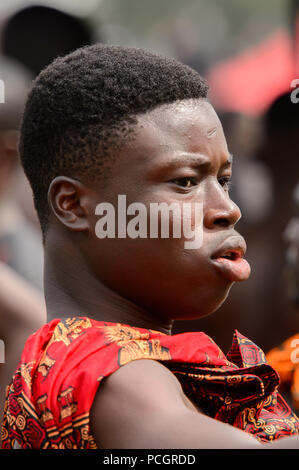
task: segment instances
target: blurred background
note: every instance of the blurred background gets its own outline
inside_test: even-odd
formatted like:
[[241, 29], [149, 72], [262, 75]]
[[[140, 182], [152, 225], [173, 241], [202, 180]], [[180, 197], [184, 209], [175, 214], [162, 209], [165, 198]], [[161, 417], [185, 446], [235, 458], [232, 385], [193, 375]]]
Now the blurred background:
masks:
[[[229, 299], [218, 312], [202, 320], [175, 324], [175, 332], [190, 330], [203, 330], [213, 338], [226, 353], [231, 343], [233, 328], [237, 329], [267, 351], [299, 331], [298, 292], [290, 297], [287, 278], [288, 264], [298, 262], [298, 252], [290, 256], [290, 243], [285, 234], [289, 221], [296, 217], [296, 201], [294, 191], [299, 178], [299, 148], [298, 129], [299, 105], [290, 100], [291, 81], [299, 77], [299, 0], [174, 0], [65, 0], [32, 2], [21, 0], [2, 0], [0, 4], [0, 77], [5, 83], [5, 103], [0, 104], [0, 261], [36, 289], [36, 293], [42, 293], [42, 250], [40, 233], [32, 203], [31, 192], [19, 166], [17, 151], [18, 127], [25, 99], [32, 80], [54, 57], [65, 54], [83, 45], [98, 42], [143, 47], [174, 57], [198, 70], [209, 82], [211, 100], [222, 120], [230, 151], [236, 156], [231, 197], [240, 205], [243, 216], [238, 228], [248, 242], [248, 258], [252, 267], [252, 276], [246, 283], [233, 286]], [[45, 313], [41, 307], [41, 314], [26, 324], [26, 334], [44, 321]], [[0, 291], [0, 339], [4, 336], [5, 308], [1, 308], [1, 295]], [[293, 283], [298, 289], [298, 276]], [[299, 245], [298, 229], [295, 244]], [[24, 338], [20, 336], [20, 350]], [[11, 317], [7, 321], [13, 327]]]

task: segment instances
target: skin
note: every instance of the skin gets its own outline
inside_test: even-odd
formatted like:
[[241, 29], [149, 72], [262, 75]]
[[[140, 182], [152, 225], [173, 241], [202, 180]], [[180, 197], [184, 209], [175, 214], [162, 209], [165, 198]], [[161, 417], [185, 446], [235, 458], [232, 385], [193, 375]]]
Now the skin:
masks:
[[[196, 104], [188, 102], [175, 106], [165, 106], [140, 117], [134, 139], [120, 153], [104, 186], [97, 184], [78, 184], [61, 177], [52, 182], [49, 195], [53, 210], [60, 223], [53, 223], [47, 235], [46, 266], [46, 297], [52, 317], [59, 317], [65, 313], [64, 299], [72, 303], [72, 311], [79, 313], [85, 312], [97, 319], [133, 323], [137, 326], [151, 328], [170, 333], [173, 320], [178, 319], [197, 318], [215, 311], [226, 298], [232, 284], [220, 276], [211, 265], [210, 256], [227, 237], [236, 235], [234, 227], [241, 215], [239, 209], [230, 199], [225, 185], [231, 174], [230, 157], [219, 119], [209, 103], [200, 100]], [[117, 207], [117, 194], [126, 194], [128, 204], [137, 201], [148, 205], [152, 202], [202, 202], [204, 206], [204, 237], [202, 247], [197, 250], [184, 250], [184, 239], [129, 239], [110, 239], [100, 240], [96, 237], [94, 227], [99, 217], [94, 214], [96, 205], [101, 202], [108, 202]], [[59, 273], [62, 263], [67, 275]], [[52, 299], [59, 297], [59, 302], [54, 305]], [[81, 276], [68, 275], [79, 271]], [[193, 181], [178, 180], [191, 177]], [[130, 172], [126, 171], [130, 162]], [[193, 185], [186, 189], [185, 184]]]
[[[45, 245], [45, 293], [49, 319], [73, 315], [85, 315], [98, 320], [127, 323], [133, 326], [148, 328], [170, 334], [173, 320], [199, 318], [213, 312], [224, 302], [233, 283], [216, 270], [210, 257], [226, 239], [238, 236], [235, 226], [241, 216], [239, 208], [230, 200], [227, 185], [231, 172], [231, 159], [220, 122], [212, 106], [204, 100], [191, 100], [160, 107], [139, 117], [134, 136], [119, 152], [104, 184], [73, 180], [62, 176], [55, 178], [49, 189], [49, 201], [52, 212]], [[254, 438], [246, 433], [203, 415], [184, 394], [175, 376], [160, 363], [148, 360], [139, 360], [124, 366], [104, 381], [97, 393], [91, 412], [91, 429], [100, 448], [172, 448], [219, 447], [252, 448], [261, 446]], [[138, 201], [147, 205], [152, 202], [203, 202], [203, 244], [198, 250], [185, 250], [184, 239], [98, 239], [95, 234], [95, 225], [99, 217], [95, 215], [95, 206], [101, 202], [110, 202], [116, 206], [118, 193], [127, 195], [127, 204]], [[288, 438], [289, 446], [298, 445], [298, 439]]]

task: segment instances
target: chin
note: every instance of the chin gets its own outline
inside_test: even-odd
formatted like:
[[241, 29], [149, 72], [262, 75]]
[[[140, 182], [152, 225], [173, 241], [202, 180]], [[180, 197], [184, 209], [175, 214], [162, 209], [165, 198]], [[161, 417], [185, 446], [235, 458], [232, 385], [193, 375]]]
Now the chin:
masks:
[[219, 292], [219, 291], [212, 296], [207, 296], [204, 298], [197, 299], [196, 304], [189, 305], [185, 302], [181, 308], [179, 309], [172, 310], [173, 316], [173, 320], [194, 320], [202, 318], [207, 316], [217, 311], [223, 304], [228, 297], [231, 286], [224, 291], [226, 292]]

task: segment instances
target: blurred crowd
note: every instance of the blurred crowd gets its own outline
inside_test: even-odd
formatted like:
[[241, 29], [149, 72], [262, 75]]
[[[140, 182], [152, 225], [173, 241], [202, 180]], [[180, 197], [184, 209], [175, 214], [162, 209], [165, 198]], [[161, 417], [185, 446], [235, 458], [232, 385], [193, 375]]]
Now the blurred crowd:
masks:
[[[219, 113], [228, 142], [229, 149], [235, 156], [233, 184], [230, 197], [241, 206], [243, 216], [238, 228], [247, 241], [248, 257], [252, 267], [252, 276], [246, 283], [233, 287], [229, 298], [222, 308], [210, 317], [184, 324], [177, 322], [174, 332], [189, 330], [204, 330], [225, 350], [229, 348], [233, 328], [238, 329], [269, 353], [269, 358], [281, 372], [286, 394], [299, 410], [298, 386], [299, 382], [298, 361], [290, 362], [290, 354], [285, 354], [287, 338], [299, 338], [299, 141], [298, 137], [299, 121], [299, 104], [292, 103], [289, 91], [274, 97], [272, 102], [263, 113], [255, 115], [220, 109]], [[0, 79], [5, 83], [5, 102], [0, 104], [0, 337], [5, 343], [5, 363], [0, 364], [0, 405], [2, 409], [5, 387], [18, 361], [26, 338], [47, 320], [43, 295], [43, 256], [42, 239], [33, 204], [31, 191], [21, 169], [18, 157], [18, 144], [19, 126], [23, 108], [32, 81], [39, 71], [55, 57], [97, 40], [105, 41], [105, 35], [102, 36], [81, 18], [45, 5], [23, 8], [2, 19], [0, 34]], [[207, 68], [206, 59], [199, 56], [193, 48], [179, 47], [179, 58], [195, 68], [205, 76]], [[113, 42], [113, 30], [108, 39]]]

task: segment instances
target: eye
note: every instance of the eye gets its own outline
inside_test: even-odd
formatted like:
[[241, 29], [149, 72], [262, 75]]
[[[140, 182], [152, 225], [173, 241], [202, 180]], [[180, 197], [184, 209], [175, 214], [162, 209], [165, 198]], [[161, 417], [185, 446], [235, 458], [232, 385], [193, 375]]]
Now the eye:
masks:
[[198, 184], [195, 178], [191, 177], [183, 177], [181, 178], [177, 178], [170, 181], [177, 185], [186, 188], [190, 188]]
[[225, 176], [218, 179], [219, 183], [224, 189], [224, 190], [228, 192], [232, 185], [231, 176]]

